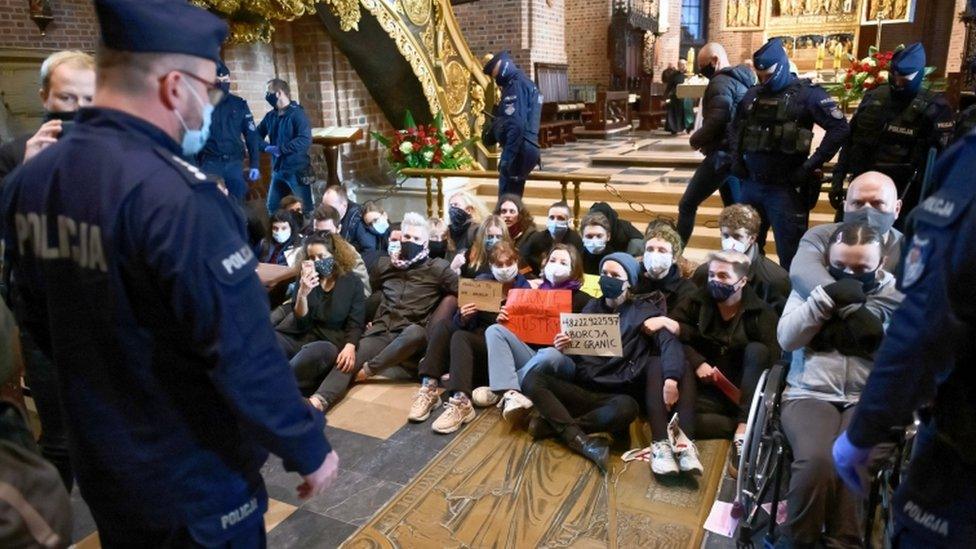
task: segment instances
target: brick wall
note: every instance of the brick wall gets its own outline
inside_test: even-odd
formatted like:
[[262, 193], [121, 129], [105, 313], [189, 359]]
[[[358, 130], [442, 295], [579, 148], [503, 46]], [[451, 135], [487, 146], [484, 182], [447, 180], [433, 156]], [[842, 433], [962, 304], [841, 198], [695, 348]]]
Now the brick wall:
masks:
[[966, 7], [967, 0], [956, 0], [953, 12], [953, 18], [949, 35], [949, 41], [946, 72], [959, 72], [962, 68], [965, 43], [965, 27], [959, 19], [958, 14], [964, 11]]
[[610, 0], [566, 0], [565, 33], [566, 39], [566, 54], [569, 66], [569, 81], [574, 84], [608, 84], [610, 76], [610, 64], [608, 56], [608, 30], [610, 22], [611, 4]]
[[53, 10], [54, 20], [46, 29], [46, 35], [42, 36], [34, 22], [30, 20], [27, 0], [0, 0], [0, 48], [61, 50], [66, 49], [79, 49], [87, 51], [94, 51], [98, 37], [98, 26], [91, 0], [59, 0], [51, 3]]
[[681, 54], [679, 50], [680, 44], [681, 22], [681, 2], [676, 0], [669, 1], [669, 12], [668, 16], [669, 28], [666, 33], [657, 38], [655, 46], [655, 54], [654, 73], [656, 81], [660, 81], [660, 75], [670, 62], [676, 64]]
[[708, 33], [709, 41], [718, 42], [725, 47], [731, 64], [736, 65], [747, 59], [751, 59], [753, 52], [761, 47], [765, 42], [765, 33], [761, 31], [728, 31], [722, 30], [723, 23], [722, 2], [712, 2], [709, 7], [708, 22]]

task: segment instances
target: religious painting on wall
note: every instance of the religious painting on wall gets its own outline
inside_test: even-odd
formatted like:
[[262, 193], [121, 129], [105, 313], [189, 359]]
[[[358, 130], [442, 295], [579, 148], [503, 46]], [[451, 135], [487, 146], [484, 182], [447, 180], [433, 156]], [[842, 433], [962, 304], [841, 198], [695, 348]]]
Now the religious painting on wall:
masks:
[[771, 0], [771, 18], [801, 18], [840, 19], [853, 18], [856, 14], [857, 0]]
[[764, 4], [764, 0], [724, 0], [723, 8], [724, 18], [724, 29], [732, 31], [749, 31], [762, 30], [763, 26]]
[[875, 24], [880, 17], [881, 23], [909, 23], [913, 21], [914, 17], [915, 5], [917, 0], [863, 0], [863, 9], [862, 24]]

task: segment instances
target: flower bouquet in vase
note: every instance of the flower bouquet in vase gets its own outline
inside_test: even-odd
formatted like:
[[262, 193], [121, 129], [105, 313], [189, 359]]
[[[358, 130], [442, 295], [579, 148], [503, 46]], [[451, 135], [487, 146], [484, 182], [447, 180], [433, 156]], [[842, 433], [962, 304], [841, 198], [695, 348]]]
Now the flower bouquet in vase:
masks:
[[399, 175], [405, 168], [458, 170], [463, 169], [472, 163], [472, 159], [466, 148], [474, 141], [471, 139], [460, 141], [453, 129], [445, 129], [442, 113], [437, 113], [432, 124], [417, 125], [409, 109], [405, 114], [403, 129], [393, 131], [391, 135], [384, 135], [378, 132], [371, 132], [372, 136], [389, 150], [387, 159], [395, 174]]

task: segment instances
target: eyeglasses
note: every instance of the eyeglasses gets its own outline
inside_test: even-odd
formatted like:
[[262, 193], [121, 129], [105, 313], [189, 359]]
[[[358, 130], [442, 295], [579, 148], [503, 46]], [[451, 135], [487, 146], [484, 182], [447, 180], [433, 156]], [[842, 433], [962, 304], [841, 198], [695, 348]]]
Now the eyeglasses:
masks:
[[[191, 72], [180, 69], [174, 69], [175, 72], [178, 72], [191, 78], [201, 83], [206, 87], [208, 100], [213, 107], [220, 103], [224, 96], [224, 91], [217, 86], [217, 82], [211, 82]], [[162, 80], [165, 76], [165, 75], [159, 78]]]

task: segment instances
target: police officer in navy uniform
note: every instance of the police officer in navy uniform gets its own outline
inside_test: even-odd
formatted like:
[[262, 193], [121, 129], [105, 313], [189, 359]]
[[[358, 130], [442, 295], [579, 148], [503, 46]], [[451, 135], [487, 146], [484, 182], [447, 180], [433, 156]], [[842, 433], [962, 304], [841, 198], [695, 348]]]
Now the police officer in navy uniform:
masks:
[[243, 159], [246, 145], [249, 163], [248, 180], [252, 182], [260, 178], [259, 162], [262, 138], [258, 135], [253, 116], [245, 100], [229, 92], [230, 84], [230, 71], [221, 60], [217, 65], [218, 87], [224, 92], [224, 99], [214, 108], [210, 129], [210, 136], [199, 155], [198, 162], [205, 173], [222, 177], [230, 195], [241, 201], [245, 198], [247, 187], [243, 175]]
[[0, 218], [14, 289], [22, 298], [17, 317], [56, 363], [77, 482], [95, 520], [103, 547], [214, 546], [261, 547], [265, 539], [263, 519], [268, 497], [259, 471], [270, 450], [282, 458], [285, 467], [304, 476], [299, 497], [321, 493], [335, 477], [338, 461], [323, 433], [323, 417], [304, 402], [268, 319], [268, 298], [255, 272], [257, 262], [245, 240], [245, 222], [239, 210], [202, 171], [183, 159], [197, 154], [206, 141], [209, 115], [222, 94], [215, 82], [215, 64], [228, 27], [218, 17], [180, 0], [95, 0], [102, 32], [94, 107], [80, 110], [74, 130], [10, 176], [0, 201]]
[[909, 214], [919, 202], [930, 151], [937, 155], [948, 145], [952, 137], [954, 124], [952, 109], [942, 94], [938, 94], [922, 88], [925, 71], [926, 56], [922, 44], [916, 43], [895, 53], [890, 65], [890, 81], [866, 93], [851, 121], [851, 135], [841, 152], [832, 175], [831, 201], [835, 208], [842, 212], [845, 193], [844, 182], [849, 173], [852, 178], [868, 171], [879, 171], [892, 178], [897, 187], [903, 213], [896, 222], [896, 227], [902, 229]]
[[[743, 179], [742, 200], [758, 210], [763, 220], [758, 243], [763, 250], [768, 229], [773, 228], [779, 262], [787, 271], [808, 224], [809, 211], [815, 205], [820, 186], [816, 173], [837, 151], [848, 136], [849, 128], [845, 118], [832, 97], [821, 87], [792, 74], [788, 57], [780, 39], [774, 38], [754, 53], [753, 61], [760, 83], [746, 92], [736, 111], [736, 119], [729, 136], [733, 162], [733, 173]], [[819, 147], [811, 154], [814, 124], [821, 126], [826, 133]]]
[[870, 450], [877, 445], [891, 440], [893, 432], [902, 432], [916, 410], [922, 422], [916, 440], [906, 479], [901, 482], [894, 497], [895, 547], [976, 547], [976, 369], [973, 362], [976, 354], [976, 200], [976, 135], [970, 134], [946, 151], [934, 169], [934, 178], [942, 185], [916, 208], [914, 216], [915, 233], [904, 257], [900, 282], [905, 299], [893, 316], [850, 426], [833, 445], [834, 460], [841, 478], [853, 489], [864, 494]]
[[535, 84], [517, 67], [508, 51], [503, 51], [491, 58], [484, 67], [484, 73], [494, 78], [501, 93], [501, 100], [495, 108], [494, 113], [483, 129], [482, 140], [486, 146], [502, 145], [502, 151], [498, 166], [499, 176], [499, 197], [505, 194], [523, 195], [527, 176], [540, 164], [540, 147], [538, 141], [541, 113], [542, 98]]

